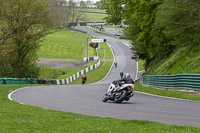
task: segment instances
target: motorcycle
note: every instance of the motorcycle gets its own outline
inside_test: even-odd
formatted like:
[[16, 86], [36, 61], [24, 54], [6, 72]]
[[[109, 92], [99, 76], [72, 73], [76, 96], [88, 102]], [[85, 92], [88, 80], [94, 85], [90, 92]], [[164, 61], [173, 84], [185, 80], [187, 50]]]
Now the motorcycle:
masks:
[[123, 84], [119, 81], [113, 81], [108, 88], [107, 92], [103, 97], [102, 101], [105, 102], [107, 102], [109, 100], [114, 101], [116, 103], [120, 103], [125, 100], [126, 101], [128, 101], [130, 98], [131, 97], [134, 95], [134, 84]]

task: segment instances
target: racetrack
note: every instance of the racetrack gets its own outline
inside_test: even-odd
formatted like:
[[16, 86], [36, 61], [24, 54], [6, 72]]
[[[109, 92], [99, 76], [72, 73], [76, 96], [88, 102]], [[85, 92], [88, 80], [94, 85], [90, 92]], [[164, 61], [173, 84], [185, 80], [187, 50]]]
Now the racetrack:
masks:
[[14, 92], [10, 96], [14, 101], [25, 104], [36, 106], [47, 109], [58, 110], [66, 112], [71, 112], [93, 116], [108, 117], [123, 119], [128, 119], [147, 120], [171, 124], [181, 125], [196, 126], [200, 126], [200, 102], [191, 101], [174, 99], [167, 98], [144, 94], [137, 91], [134, 96], [128, 102], [124, 102], [120, 104], [116, 104], [112, 102], [108, 102], [104, 103], [101, 100], [103, 96], [107, 90], [107, 88], [112, 81], [120, 78], [119, 73], [121, 71], [130, 73], [132, 78], [136, 79], [137, 73], [137, 68], [135, 60], [130, 59], [132, 54], [129, 48], [120, 41], [119, 40], [94, 33], [91, 31], [87, 31], [91, 34], [105, 39], [106, 38], [112, 49], [115, 56], [115, 61], [119, 63], [117, 68], [112, 68], [110, 72], [107, 77], [97, 83], [81, 85], [68, 85], [46, 86], [28, 87], [18, 90]]

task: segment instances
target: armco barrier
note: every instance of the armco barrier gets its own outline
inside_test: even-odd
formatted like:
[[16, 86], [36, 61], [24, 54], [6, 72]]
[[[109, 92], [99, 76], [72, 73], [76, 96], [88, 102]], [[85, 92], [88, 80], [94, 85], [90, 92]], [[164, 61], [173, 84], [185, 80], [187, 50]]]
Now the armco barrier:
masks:
[[0, 84], [38, 84], [38, 79], [32, 78], [0, 78]]
[[140, 80], [144, 85], [148, 85], [148, 86], [161, 88], [172, 89], [183, 89], [192, 90], [196, 90], [200, 91], [200, 74], [178, 74], [176, 75], [143, 75]]
[[5, 82], [3, 78], [0, 78], [0, 84], [4, 84], [4, 82]]

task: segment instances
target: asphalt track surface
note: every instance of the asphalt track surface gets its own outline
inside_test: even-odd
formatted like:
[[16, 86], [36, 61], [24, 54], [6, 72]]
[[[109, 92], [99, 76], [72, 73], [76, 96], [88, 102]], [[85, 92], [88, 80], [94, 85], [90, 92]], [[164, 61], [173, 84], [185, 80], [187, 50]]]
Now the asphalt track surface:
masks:
[[200, 102], [183, 100], [168, 98], [145, 94], [139, 92], [135, 92], [135, 95], [127, 102], [123, 102], [119, 104], [109, 101], [105, 103], [101, 101], [104, 94], [105, 94], [110, 83], [115, 79], [120, 79], [119, 72], [129, 72], [135, 80], [137, 69], [135, 60], [131, 60], [131, 53], [130, 49], [119, 40], [101, 35], [88, 31], [91, 34], [107, 40], [111, 47], [115, 56], [115, 61], [119, 63], [117, 68], [113, 67], [107, 77], [96, 83], [90, 84], [80, 85], [67, 85], [45, 86], [29, 87], [23, 88], [11, 93], [10, 98], [17, 102], [24, 104], [41, 107], [42, 108], [62, 111], [67, 112], [72, 112], [86, 115], [104, 117], [108, 117], [121, 119], [138, 120], [147, 120], [164, 123], [170, 124], [190, 126], [195, 126], [200, 127]]

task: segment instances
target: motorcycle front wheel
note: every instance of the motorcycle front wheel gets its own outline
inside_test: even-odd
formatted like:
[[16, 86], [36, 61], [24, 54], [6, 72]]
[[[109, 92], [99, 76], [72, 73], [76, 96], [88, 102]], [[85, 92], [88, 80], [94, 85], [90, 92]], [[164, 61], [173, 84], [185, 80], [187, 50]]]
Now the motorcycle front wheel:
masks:
[[108, 98], [106, 94], [103, 96], [103, 97], [102, 101], [105, 102], [109, 101], [108, 100]]
[[121, 91], [119, 96], [115, 97], [115, 101], [116, 103], [120, 103], [124, 100], [127, 95], [127, 91], [125, 90], [123, 90]]

